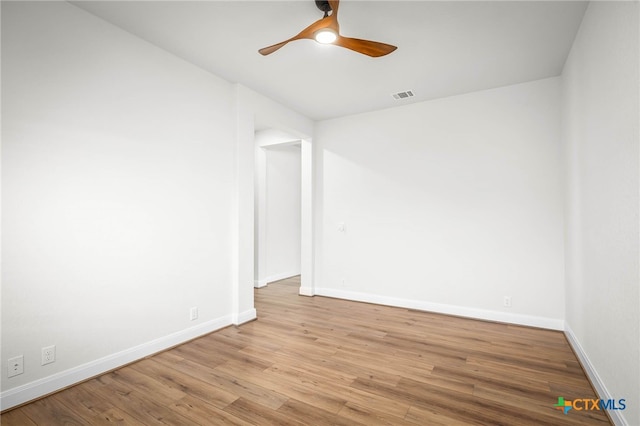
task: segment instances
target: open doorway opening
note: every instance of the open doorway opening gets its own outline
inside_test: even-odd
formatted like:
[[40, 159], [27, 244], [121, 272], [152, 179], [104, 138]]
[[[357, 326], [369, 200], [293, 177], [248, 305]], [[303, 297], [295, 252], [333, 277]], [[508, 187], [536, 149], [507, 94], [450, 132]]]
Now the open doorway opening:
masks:
[[302, 269], [302, 140], [281, 130], [267, 128], [255, 132], [255, 172], [254, 257], [254, 285], [257, 289], [272, 282], [301, 275]]
[[232, 292], [231, 291], [232, 319], [233, 324], [241, 324], [257, 317], [257, 313], [254, 306], [255, 266], [264, 255], [256, 254], [255, 245], [256, 237], [255, 216], [260, 213], [255, 211], [255, 157], [256, 152], [255, 135], [256, 131], [271, 129], [282, 129], [300, 141], [301, 161], [301, 187], [300, 278], [301, 282], [299, 294], [311, 296], [314, 294], [313, 275], [313, 160], [312, 149], [313, 121], [239, 84], [236, 88], [235, 116], [237, 121], [236, 134], [235, 189], [236, 200], [233, 213], [234, 223], [231, 242], [233, 250], [231, 274]]

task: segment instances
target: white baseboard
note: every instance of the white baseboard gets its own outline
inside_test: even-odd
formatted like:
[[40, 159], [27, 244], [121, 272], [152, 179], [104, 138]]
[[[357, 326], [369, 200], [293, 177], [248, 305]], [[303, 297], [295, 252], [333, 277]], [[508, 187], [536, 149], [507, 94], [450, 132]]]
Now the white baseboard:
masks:
[[251, 309], [238, 314], [237, 319], [232, 323], [235, 325], [241, 325], [245, 323], [256, 319], [257, 317], [257, 312], [255, 308]]
[[220, 329], [232, 324], [232, 316], [228, 315], [220, 318], [208, 321], [186, 329], [93, 361], [5, 391], [0, 394], [0, 407], [1, 411], [17, 406], [102, 374], [143, 358]]
[[315, 288], [315, 295], [331, 297], [376, 304], [406, 308], [445, 314], [506, 323], [530, 326], [555, 330], [564, 330], [564, 321], [560, 319], [517, 314], [451, 305], [435, 303], [417, 300], [395, 298], [366, 293], [355, 292], [343, 290], [327, 288]]
[[260, 288], [265, 287], [268, 283], [268, 281], [266, 280], [254, 280], [254, 288]]
[[306, 296], [314, 296], [314, 292], [312, 287], [300, 287], [299, 291], [299, 295]]
[[[569, 325], [565, 323], [565, 335], [569, 343], [572, 347], [596, 391], [599, 398], [607, 400], [614, 398], [604, 384], [582, 346]], [[628, 426], [629, 424], [623, 416], [621, 411], [609, 410], [607, 412], [616, 426]]]
[[268, 284], [274, 282], [289, 278], [300, 275], [300, 271], [298, 270], [294, 270], [296, 271], [290, 271], [271, 275], [263, 280], [259, 281], [263, 281]]

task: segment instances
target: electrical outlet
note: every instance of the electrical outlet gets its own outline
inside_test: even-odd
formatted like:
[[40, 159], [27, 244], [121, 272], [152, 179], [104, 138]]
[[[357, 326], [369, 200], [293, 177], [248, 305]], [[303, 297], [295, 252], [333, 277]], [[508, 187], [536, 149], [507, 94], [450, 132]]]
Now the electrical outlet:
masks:
[[44, 365], [52, 363], [55, 361], [55, 349], [56, 349], [55, 345], [51, 345], [53, 346], [43, 347], [41, 351], [41, 365]]
[[196, 307], [192, 307], [190, 310], [190, 320], [193, 321], [197, 319], [198, 319], [198, 308]]
[[8, 359], [8, 378], [24, 373], [24, 360], [22, 355]]
[[504, 296], [503, 303], [504, 307], [511, 307], [512, 305], [512, 301], [511, 296]]

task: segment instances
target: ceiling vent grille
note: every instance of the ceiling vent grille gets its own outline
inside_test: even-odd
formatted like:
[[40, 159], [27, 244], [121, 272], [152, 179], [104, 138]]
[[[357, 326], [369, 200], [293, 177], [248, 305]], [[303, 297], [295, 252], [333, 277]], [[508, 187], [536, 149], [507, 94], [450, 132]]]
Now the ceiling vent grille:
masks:
[[410, 90], [407, 91], [395, 93], [392, 95], [394, 99], [398, 100], [405, 99], [409, 98], [414, 96], [413, 92]]

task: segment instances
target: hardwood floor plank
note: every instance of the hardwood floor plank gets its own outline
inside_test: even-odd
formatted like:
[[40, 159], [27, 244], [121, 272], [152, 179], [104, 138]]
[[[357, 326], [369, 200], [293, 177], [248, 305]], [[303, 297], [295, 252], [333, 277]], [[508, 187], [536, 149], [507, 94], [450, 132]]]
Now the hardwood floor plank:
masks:
[[473, 421], [464, 421], [441, 414], [431, 409], [424, 408], [415, 406], [411, 406], [405, 418], [409, 423], [418, 425], [441, 426], [464, 426], [479, 425], [480, 423]]
[[523, 359], [519, 364], [517, 358], [509, 357], [486, 357], [470, 356], [468, 360], [468, 365], [474, 365], [481, 369], [492, 369], [490, 370], [502, 369], [506, 374], [530, 377], [536, 377], [540, 380], [551, 381], [555, 378], [562, 377], [562, 382], [574, 384], [577, 386], [590, 387], [588, 380], [584, 375], [577, 375], [574, 371], [568, 370], [561, 366], [546, 366], [542, 360], [537, 360], [533, 362], [528, 359]]
[[[549, 395], [547, 407], [540, 407], [533, 404], [523, 405], [517, 403], [518, 399], [506, 392], [507, 398], [490, 399], [479, 397], [476, 393], [472, 396], [460, 393], [445, 395], [441, 392], [436, 393], [431, 389], [425, 387], [420, 383], [406, 378], [397, 387], [413, 397], [421, 396], [416, 405], [424, 407], [429, 407], [433, 405], [439, 406], [443, 414], [453, 417], [454, 413], [444, 411], [445, 407], [449, 407], [449, 411], [454, 410], [466, 421], [480, 420], [486, 424], [524, 425], [539, 426], [545, 425], [552, 426], [560, 424], [573, 424], [574, 418], [564, 418], [552, 405], [558, 400]], [[584, 418], [579, 421], [584, 422]]]
[[242, 397], [241, 397], [225, 408], [224, 411], [229, 413], [254, 425], [286, 425], [307, 426], [306, 422], [297, 420], [275, 410], [272, 410], [260, 404], [255, 403]]
[[34, 426], [38, 426], [24, 411], [22, 407], [21, 407], [3, 413], [0, 417], [0, 424], [9, 425]]
[[332, 387], [341, 386], [349, 386], [357, 377], [356, 375], [345, 373], [341, 371], [331, 370], [329, 369], [311, 368], [307, 365], [294, 362], [287, 363], [275, 363], [265, 371], [266, 373], [279, 374], [284, 377], [290, 378], [290, 380], [299, 381], [303, 383], [308, 383], [314, 386], [321, 386], [323, 385]]
[[360, 405], [349, 401], [338, 414], [339, 416], [349, 420], [350, 424], [356, 423], [366, 425], [380, 425], [395, 426], [410, 425], [412, 424], [404, 419], [405, 412], [403, 416], [399, 417], [387, 412], [374, 408], [370, 406], [366, 407]]
[[125, 368], [106, 374], [83, 384], [91, 391], [100, 395], [109, 403], [114, 407], [117, 407], [129, 415], [137, 420], [138, 424], [186, 424], [187, 419], [168, 408], [168, 402], [165, 398], [157, 399], [155, 393], [148, 393], [141, 389], [136, 389], [135, 386], [128, 386], [127, 379], [120, 376]]
[[189, 396], [186, 396], [172, 404], [169, 408], [190, 420], [189, 424], [202, 424], [206, 418], [206, 424], [215, 425], [225, 425], [244, 426], [253, 424], [242, 419], [212, 405], [207, 403], [201, 399]]
[[179, 390], [184, 396], [178, 399], [183, 400], [188, 396], [199, 399], [216, 407], [221, 409], [235, 400], [237, 396], [225, 391], [214, 389], [208, 384], [192, 376], [185, 374], [173, 369], [171, 365], [164, 364], [157, 359], [153, 358], [131, 365], [132, 368], [148, 376], [153, 377], [165, 387]]
[[136, 419], [116, 407], [111, 406], [103, 399], [93, 393], [89, 392], [84, 386], [78, 385], [73, 393], [65, 392], [58, 392], [50, 398], [60, 401], [70, 410], [68, 411], [81, 419], [85, 419], [88, 424], [115, 424], [113, 423], [134, 425], [138, 423]]
[[[318, 376], [324, 381], [334, 384], [342, 384], [347, 385], [357, 378], [358, 374], [354, 371], [347, 371], [349, 368], [340, 368], [347, 366], [344, 364], [332, 363], [327, 360], [323, 360], [322, 364], [310, 364], [307, 360], [298, 358], [275, 352], [264, 351], [259, 348], [250, 347], [243, 349], [255, 356], [260, 356], [264, 359], [269, 359], [272, 364], [270, 368], [277, 366], [281, 369], [291, 369], [293, 374]], [[367, 371], [363, 369], [359, 371]], [[397, 377], [393, 379], [397, 381]]]
[[300, 377], [296, 379], [283, 375], [278, 375], [267, 371], [263, 374], [257, 375], [246, 379], [257, 385], [271, 390], [306, 403], [332, 413], [337, 413], [347, 400], [338, 397], [331, 393], [325, 392], [319, 389], [312, 383]]
[[415, 405], [427, 408], [434, 406], [439, 407], [439, 412], [450, 417], [459, 418], [464, 421], [479, 421], [485, 424], [518, 425], [554, 425], [543, 421], [538, 413], [533, 413], [528, 410], [521, 410], [508, 404], [508, 401], [496, 401], [479, 398], [474, 395], [469, 395], [457, 392], [436, 392], [431, 388], [410, 379], [403, 379], [398, 387], [398, 391], [415, 399]]
[[[116, 380], [124, 384], [133, 389], [135, 389], [136, 393], [141, 393], [145, 395], [153, 395], [155, 400], [163, 404], [167, 404], [180, 399], [187, 395], [181, 390], [166, 384], [159, 380], [142, 372], [133, 365], [131, 368], [121, 369], [113, 373], [112, 377]], [[140, 363], [145, 364], [146, 360], [140, 361]]]
[[314, 425], [349, 426], [355, 423], [334, 413], [326, 411], [316, 406], [307, 404], [301, 401], [291, 398], [284, 404], [277, 411], [289, 418], [307, 425]]
[[[56, 399], [49, 397], [34, 402], [19, 409], [36, 425], [57, 424], [73, 426], [86, 424], [87, 420], [73, 413], [63, 404]], [[1, 422], [4, 425], [8, 424], [3, 415]]]
[[184, 381], [186, 389], [185, 392], [191, 396], [202, 400], [220, 409], [224, 408], [239, 397], [223, 387], [218, 386], [202, 377], [202, 365], [182, 359], [178, 362], [170, 353], [162, 353], [154, 356], [153, 361], [161, 365], [167, 375], [179, 374], [182, 379], [175, 378], [175, 381]]
[[515, 377], [504, 374], [500, 375], [494, 372], [489, 372], [475, 368], [451, 368], [446, 366], [444, 367], [436, 367], [433, 372], [434, 376], [469, 384], [472, 384], [475, 388], [479, 385], [491, 386], [500, 388], [514, 394], [534, 395], [543, 394], [548, 395], [551, 390], [547, 382], [536, 380], [536, 377]]
[[365, 407], [385, 407], [385, 410], [395, 416], [402, 418], [406, 413], [408, 409], [408, 405], [356, 389], [350, 386], [351, 382], [329, 381], [314, 373], [302, 371], [294, 369], [287, 365], [275, 365], [267, 371], [276, 374], [280, 374], [278, 379], [268, 378], [271, 383], [281, 383], [286, 387], [305, 385], [305, 389], [313, 391], [310, 399], [304, 397], [298, 397], [301, 401], [305, 401], [312, 405], [323, 406], [317, 404], [318, 397], [322, 395], [331, 395], [330, 402], [335, 405], [329, 406], [324, 406], [324, 409], [331, 412], [338, 412], [348, 402], [353, 402]]
[[[553, 398], [548, 395], [544, 399], [537, 400], [514, 394], [499, 389], [483, 387], [477, 387], [473, 394], [476, 396], [488, 400], [499, 402], [503, 402], [508, 401], [509, 405], [523, 411], [536, 412], [536, 420], [541, 423], [554, 424], [575, 425], [598, 424], [605, 425], [609, 424], [609, 420], [601, 416], [591, 416], [587, 413], [571, 413], [571, 416], [564, 416], [559, 420], [557, 408], [552, 405], [557, 402], [557, 397]], [[586, 419], [588, 417], [592, 418]]]
[[227, 373], [219, 370], [214, 370], [216, 371], [209, 376], [214, 378], [215, 384], [228, 390], [242, 397], [256, 402], [274, 410], [280, 407], [288, 398], [286, 395], [265, 387], [252, 383], [250, 379], [244, 379], [236, 377], [232, 374]]
[[603, 411], [572, 411], [565, 415], [553, 406], [561, 395], [568, 400], [597, 397], [563, 333], [559, 332], [322, 297], [302, 297], [298, 295], [299, 277], [270, 284], [254, 291], [258, 320], [240, 326], [226, 328], [2, 414], [0, 418], [3, 426], [132, 424], [217, 425], [435, 425], [458, 426], [481, 425], [555, 426], [606, 425], [611, 423]]
[[278, 408], [287, 400], [286, 396], [254, 384], [249, 380], [235, 377], [230, 373], [188, 360], [184, 360], [174, 367], [209, 384], [213, 388], [221, 389], [228, 393], [237, 396], [234, 400], [240, 397], [244, 397], [250, 400], [258, 402], [274, 410]]

